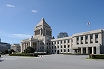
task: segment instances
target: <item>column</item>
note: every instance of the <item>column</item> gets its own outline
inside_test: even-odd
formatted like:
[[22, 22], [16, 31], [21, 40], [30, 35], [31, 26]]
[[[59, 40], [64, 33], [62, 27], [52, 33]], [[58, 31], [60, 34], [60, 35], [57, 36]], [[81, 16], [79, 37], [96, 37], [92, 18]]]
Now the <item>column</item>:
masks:
[[79, 35], [79, 46], [81, 43], [81, 37]]
[[30, 47], [32, 47], [32, 45], [31, 40], [29, 44], [30, 44]]
[[41, 28], [40, 31], [40, 35], [42, 35], [41, 32]]
[[24, 51], [26, 48], [26, 43], [24, 43]]
[[102, 34], [100, 32], [98, 35], [98, 44], [99, 42], [102, 46]]
[[95, 43], [95, 34], [93, 34], [93, 43]]
[[88, 47], [86, 47], [86, 54], [88, 54]]
[[[76, 37], [74, 37], [72, 38], [73, 42], [73, 45], [77, 45], [77, 41]], [[63, 42], [62, 40], [62, 44], [63, 46]], [[72, 42], [72, 41], [71, 40], [71, 42]]]
[[83, 54], [83, 47], [81, 47], [81, 54]]
[[94, 54], [94, 47], [92, 47], [92, 54]]
[[83, 36], [83, 44], [85, 44], [85, 36]]
[[90, 44], [90, 33], [88, 36], [88, 44]]

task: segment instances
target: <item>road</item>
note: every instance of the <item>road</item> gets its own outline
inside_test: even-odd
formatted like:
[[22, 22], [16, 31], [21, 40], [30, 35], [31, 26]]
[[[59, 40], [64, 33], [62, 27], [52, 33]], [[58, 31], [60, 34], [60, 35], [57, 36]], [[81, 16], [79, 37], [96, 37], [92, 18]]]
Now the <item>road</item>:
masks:
[[2, 56], [2, 58], [0, 60], [0, 69], [104, 69], [104, 60], [93, 60], [85, 59], [85, 58], [89, 56], [87, 55], [66, 55], [58, 54], [60, 55], [55, 54], [53, 55], [46, 55], [42, 57], [28, 57], [12, 56]]

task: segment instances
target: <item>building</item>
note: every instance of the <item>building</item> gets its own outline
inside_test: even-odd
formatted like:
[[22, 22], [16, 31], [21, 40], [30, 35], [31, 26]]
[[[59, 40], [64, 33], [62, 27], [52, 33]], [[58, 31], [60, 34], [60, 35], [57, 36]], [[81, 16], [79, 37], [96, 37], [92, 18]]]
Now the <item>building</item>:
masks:
[[34, 36], [30, 37], [32, 38], [25, 39], [21, 41], [21, 52], [25, 52], [23, 51], [29, 46], [34, 48], [36, 50], [34, 51], [41, 52], [45, 52], [53, 54], [58, 53], [56, 54], [61, 53], [69, 53], [84, 54], [100, 54], [104, 53], [104, 30], [102, 29], [90, 31], [80, 33], [74, 34], [72, 36], [60, 38], [52, 39], [52, 30], [50, 26], [45, 22], [44, 18], [41, 19], [41, 20], [36, 26], [34, 30]]
[[68, 34], [65, 32], [60, 32], [57, 37], [58, 38], [68, 37]]
[[11, 50], [12, 49], [16, 52], [21, 52], [21, 49], [20, 44], [12, 44], [11, 46]]
[[0, 51], [2, 51], [10, 49], [10, 45], [11, 46], [9, 43], [1, 42], [1, 38], [0, 41]]

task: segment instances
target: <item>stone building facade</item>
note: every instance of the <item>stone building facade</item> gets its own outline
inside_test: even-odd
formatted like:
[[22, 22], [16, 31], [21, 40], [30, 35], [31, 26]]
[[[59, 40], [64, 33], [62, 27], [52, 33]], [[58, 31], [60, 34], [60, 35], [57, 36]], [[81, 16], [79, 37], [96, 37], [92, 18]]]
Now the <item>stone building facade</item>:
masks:
[[11, 50], [12, 49], [16, 52], [21, 52], [21, 49], [20, 44], [12, 44], [11, 46]]
[[32, 38], [25, 39], [21, 41], [21, 52], [25, 52], [23, 51], [29, 46], [34, 48], [36, 50], [34, 51], [41, 52], [45, 52], [53, 54], [64, 53], [68, 53], [83, 54], [100, 54], [104, 53], [104, 30], [102, 29], [89, 31], [80, 33], [74, 34], [72, 36], [60, 38], [53, 39], [52, 36], [52, 30], [50, 26], [46, 23], [44, 18], [41, 19], [41, 20], [36, 26], [34, 30], [34, 36], [30, 37]]

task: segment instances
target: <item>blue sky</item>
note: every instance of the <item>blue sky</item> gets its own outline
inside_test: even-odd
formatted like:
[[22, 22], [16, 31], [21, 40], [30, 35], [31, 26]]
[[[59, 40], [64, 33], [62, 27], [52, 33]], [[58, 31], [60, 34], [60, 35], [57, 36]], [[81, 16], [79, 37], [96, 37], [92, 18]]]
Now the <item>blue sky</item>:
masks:
[[104, 28], [104, 0], [0, 0], [0, 36], [2, 40], [2, 42], [7, 42], [12, 44], [13, 43], [20, 43], [20, 40], [31, 37], [33, 34], [34, 36], [34, 28], [41, 19], [41, 18], [45, 18], [45, 21], [51, 26], [52, 30], [52, 32], [53, 36], [57, 37], [58, 33], [61, 32], [67, 32], [69, 35], [70, 36], [76, 33], [82, 32], [89, 31], [89, 26], [87, 24], [89, 21], [91, 24], [91, 30], [94, 30]]

